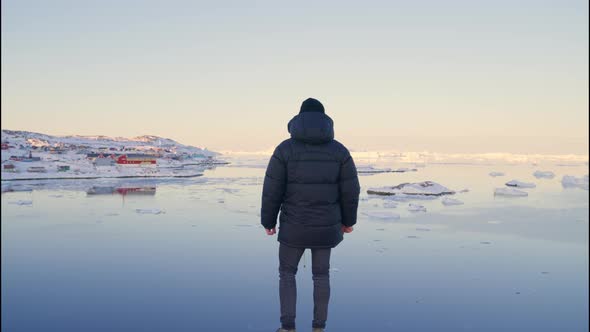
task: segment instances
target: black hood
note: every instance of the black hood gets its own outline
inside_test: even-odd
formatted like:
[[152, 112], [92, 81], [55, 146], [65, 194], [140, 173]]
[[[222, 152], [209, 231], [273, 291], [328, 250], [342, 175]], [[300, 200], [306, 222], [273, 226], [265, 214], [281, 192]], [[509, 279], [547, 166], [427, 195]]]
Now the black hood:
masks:
[[333, 121], [329, 116], [324, 113], [318, 112], [302, 112], [289, 121], [288, 126], [288, 130], [292, 138], [296, 140], [311, 144], [319, 144], [326, 143], [334, 139], [334, 134]]

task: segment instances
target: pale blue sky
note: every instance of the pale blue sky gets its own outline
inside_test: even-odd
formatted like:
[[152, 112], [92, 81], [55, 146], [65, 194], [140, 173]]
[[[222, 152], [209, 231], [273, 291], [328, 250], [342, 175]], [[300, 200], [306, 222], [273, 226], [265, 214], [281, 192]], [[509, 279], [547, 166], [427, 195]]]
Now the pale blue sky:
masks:
[[336, 123], [336, 137], [354, 149], [388, 148], [450, 152], [495, 152], [588, 153], [588, 1], [327, 1], [323, 2], [235, 1], [36, 1], [8, 0], [2, 2], [2, 128], [31, 130], [54, 134], [101, 134], [123, 136], [154, 134], [213, 149], [257, 150], [269, 148], [287, 136], [286, 122], [297, 113], [300, 102], [311, 95], [321, 100]]

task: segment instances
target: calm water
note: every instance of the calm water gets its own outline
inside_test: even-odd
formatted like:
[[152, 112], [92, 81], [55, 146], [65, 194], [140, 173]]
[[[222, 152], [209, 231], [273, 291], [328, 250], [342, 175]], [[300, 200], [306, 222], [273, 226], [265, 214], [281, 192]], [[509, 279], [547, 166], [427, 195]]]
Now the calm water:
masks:
[[[2, 194], [2, 331], [273, 331], [279, 326], [277, 242], [258, 225], [263, 167], [228, 167], [207, 171], [203, 177], [173, 181], [117, 183], [125, 185], [152, 184], [158, 188], [154, 196], [115, 195], [87, 196], [86, 188], [111, 182], [26, 183], [34, 191]], [[418, 201], [429, 210], [425, 213], [407, 212], [407, 202], [400, 202], [397, 208], [383, 208], [383, 200], [362, 195], [358, 225], [332, 253], [332, 292], [328, 331], [587, 331], [588, 323], [588, 190], [561, 188], [561, 175], [587, 175], [588, 167], [431, 165], [412, 173], [392, 173], [361, 177], [362, 190], [375, 185], [393, 185], [408, 181], [434, 180], [455, 190], [470, 189], [455, 196], [466, 203], [461, 206], [444, 207], [439, 200]], [[311, 256], [306, 252], [306, 266], [302, 260], [298, 276], [298, 330], [310, 331], [312, 312]], [[493, 189], [514, 178], [537, 183], [526, 198], [494, 198]], [[398, 220], [380, 220], [364, 215], [373, 211], [393, 211], [402, 217]], [[539, 168], [556, 172], [555, 180], [535, 179], [531, 174]], [[164, 214], [140, 214], [135, 209], [162, 209]], [[491, 170], [506, 172], [506, 177], [488, 177]]]

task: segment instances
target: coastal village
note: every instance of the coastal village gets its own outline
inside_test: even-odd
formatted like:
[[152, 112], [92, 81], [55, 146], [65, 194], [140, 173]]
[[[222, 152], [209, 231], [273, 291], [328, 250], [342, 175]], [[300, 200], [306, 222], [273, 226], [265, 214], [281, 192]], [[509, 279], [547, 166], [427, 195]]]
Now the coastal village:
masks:
[[28, 132], [3, 130], [1, 147], [2, 151], [2, 180], [42, 179], [47, 178], [90, 178], [113, 177], [181, 177], [198, 176], [209, 166], [228, 164], [217, 158], [219, 154], [205, 149], [184, 145], [169, 139], [152, 136], [143, 136], [131, 139], [122, 138], [74, 136], [60, 137]]

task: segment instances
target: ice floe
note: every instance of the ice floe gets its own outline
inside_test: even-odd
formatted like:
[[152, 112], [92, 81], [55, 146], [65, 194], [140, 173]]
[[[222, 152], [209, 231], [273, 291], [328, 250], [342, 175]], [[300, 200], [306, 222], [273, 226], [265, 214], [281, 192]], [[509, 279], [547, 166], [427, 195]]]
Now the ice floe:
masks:
[[552, 179], [556, 176], [555, 175], [552, 171], [540, 171], [538, 170], [533, 173], [533, 176], [538, 179]]
[[589, 175], [586, 175], [582, 177], [578, 177], [569, 175], [564, 175], [561, 181], [563, 187], [566, 188], [578, 188], [586, 190], [590, 189], [589, 188]]
[[149, 208], [147, 209], [136, 209], [136, 212], [140, 214], [156, 214], [154, 215], [163, 214], [166, 212], [164, 210], [157, 208]]
[[441, 203], [446, 206], [459, 205], [463, 205], [464, 203], [464, 202], [458, 199], [447, 197], [443, 197]]
[[501, 196], [520, 197], [524, 197], [528, 196], [528, 193], [514, 188], [496, 188], [494, 192], [494, 195]]
[[504, 176], [505, 174], [503, 172], [493, 171], [489, 173], [489, 176], [494, 177]]
[[408, 206], [408, 211], [413, 212], [427, 212], [427, 209], [423, 205], [411, 203]]
[[385, 200], [383, 203], [383, 207], [386, 208], [397, 208], [398, 203], [392, 200]]
[[534, 188], [537, 186], [533, 183], [524, 182], [517, 180], [512, 180], [506, 183], [505, 184], [505, 185], [510, 187], [525, 188]]
[[443, 195], [454, 194], [455, 192], [435, 182], [431, 181], [423, 181], [425, 182], [411, 183], [403, 183], [396, 186], [387, 186], [383, 187], [369, 188], [367, 191], [368, 194], [379, 195], [411, 195], [434, 196], [439, 196]]
[[399, 214], [388, 211], [370, 211], [366, 212], [361, 213], [370, 218], [376, 219], [389, 220], [396, 220], [400, 218]]

